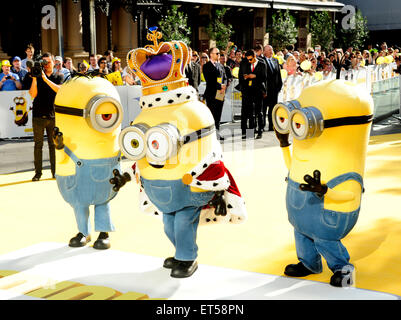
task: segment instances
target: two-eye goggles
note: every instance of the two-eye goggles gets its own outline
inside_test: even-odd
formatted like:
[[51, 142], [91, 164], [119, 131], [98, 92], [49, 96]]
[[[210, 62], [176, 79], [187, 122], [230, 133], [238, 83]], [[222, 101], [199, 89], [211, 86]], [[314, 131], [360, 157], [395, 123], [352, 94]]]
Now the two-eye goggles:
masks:
[[374, 115], [355, 116], [327, 119], [323, 119], [323, 116], [319, 109], [312, 107], [301, 108], [300, 103], [296, 100], [287, 102], [276, 104], [272, 112], [273, 125], [278, 132], [282, 134], [290, 133], [298, 140], [302, 140], [317, 137], [321, 135], [324, 129], [340, 126], [366, 124], [372, 122]]
[[[117, 100], [109, 96], [101, 95], [97, 95], [91, 98], [84, 109], [70, 107], [57, 105], [54, 105], [55, 111], [57, 113], [70, 115], [75, 116], [83, 117], [87, 122], [89, 126], [100, 132], [105, 133], [110, 132], [117, 128], [121, 124], [123, 117], [123, 109], [121, 103]], [[99, 108], [104, 106], [105, 103], [111, 103], [115, 108], [112, 110], [107, 109], [107, 114], [104, 109], [99, 110]]]
[[202, 138], [215, 132], [215, 126], [213, 125], [193, 132], [186, 135], [182, 136], [177, 128], [173, 125], [169, 123], [162, 123], [153, 127], [151, 127], [144, 123], [139, 123], [122, 130], [119, 137], [119, 144], [121, 149], [126, 157], [132, 160], [137, 161], [146, 156], [149, 161], [156, 164], [164, 164], [164, 162], [178, 154], [180, 148], [184, 145]]

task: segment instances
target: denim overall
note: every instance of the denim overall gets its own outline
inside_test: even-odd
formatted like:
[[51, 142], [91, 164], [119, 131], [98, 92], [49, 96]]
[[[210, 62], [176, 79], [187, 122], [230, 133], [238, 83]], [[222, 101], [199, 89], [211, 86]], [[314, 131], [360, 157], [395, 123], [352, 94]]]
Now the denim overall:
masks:
[[[352, 269], [354, 267], [349, 262], [350, 257], [346, 249], [342, 244], [340, 240], [349, 233], [356, 223], [358, 218], [360, 207], [356, 210], [351, 212], [340, 212], [324, 209], [324, 197], [320, 197], [315, 193], [301, 190], [298, 183], [288, 178], [288, 183], [286, 199], [286, 203], [289, 221], [293, 225], [294, 229], [297, 254], [298, 258], [307, 268], [316, 273], [320, 273], [322, 270], [321, 255], [325, 258], [330, 269], [334, 272], [340, 270], [346, 266]], [[357, 173], [353, 172], [349, 172], [334, 178], [327, 183], [328, 188], [333, 188], [341, 183], [350, 180], [356, 180], [360, 185], [363, 190], [363, 178]]]
[[120, 152], [116, 157], [97, 159], [80, 159], [65, 145], [64, 150], [69, 157], [74, 161], [76, 170], [75, 175], [65, 176], [56, 175], [57, 184], [64, 199], [67, 202], [73, 207], [79, 231], [86, 236], [90, 234], [89, 205], [95, 205], [95, 231], [102, 232], [114, 231], [114, 227], [111, 220], [110, 214], [110, 210], [108, 202], [116, 196], [116, 192], [112, 190], [112, 185], [108, 180], [113, 176], [112, 171], [116, 169], [120, 170]]
[[141, 177], [141, 181], [145, 191], [150, 200], [163, 214], [164, 231], [169, 239], [176, 248], [175, 259], [183, 261], [192, 261], [196, 259], [198, 248], [196, 241], [197, 230], [201, 210], [213, 197], [215, 193], [210, 191], [206, 192], [191, 192], [190, 186], [183, 184], [182, 180], [148, 180]]

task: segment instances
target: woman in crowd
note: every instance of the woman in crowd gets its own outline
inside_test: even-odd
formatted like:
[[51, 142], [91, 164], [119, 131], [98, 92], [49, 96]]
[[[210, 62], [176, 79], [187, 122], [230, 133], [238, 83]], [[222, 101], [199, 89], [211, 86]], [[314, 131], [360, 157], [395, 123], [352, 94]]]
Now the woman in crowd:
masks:
[[294, 75], [297, 74], [297, 66], [298, 68], [297, 62], [295, 58], [292, 54], [289, 54], [286, 61], [283, 65], [283, 67], [287, 72], [288, 76]]

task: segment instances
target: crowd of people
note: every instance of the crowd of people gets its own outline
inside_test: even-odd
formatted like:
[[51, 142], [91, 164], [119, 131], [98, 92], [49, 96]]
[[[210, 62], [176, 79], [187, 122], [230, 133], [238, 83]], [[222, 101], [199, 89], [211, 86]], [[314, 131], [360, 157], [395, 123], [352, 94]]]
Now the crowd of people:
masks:
[[[94, 76], [103, 76], [116, 72], [120, 73], [122, 84], [132, 85], [139, 84], [137, 78], [126, 67], [122, 69], [121, 61], [118, 57], [114, 57], [113, 51], [107, 50], [104, 55], [92, 54], [89, 57], [89, 62], [84, 60], [78, 63], [76, 68], [71, 57], [64, 57], [51, 55], [54, 65], [54, 74], [63, 75], [63, 82], [68, 80], [77, 73], [86, 74], [90, 73]], [[0, 91], [29, 90], [32, 82], [32, 70], [35, 60], [35, 49], [32, 44], [28, 44], [25, 51], [26, 57], [22, 60], [18, 55], [9, 60], [4, 60], [1, 62], [0, 85]], [[39, 56], [36, 60], [43, 61], [42, 56]]]
[[[380, 64], [389, 57], [397, 64], [396, 72], [401, 73], [401, 53], [399, 47], [388, 47], [384, 41], [379, 48], [374, 48], [370, 45], [364, 50], [358, 50], [350, 47], [345, 50], [338, 48], [327, 52], [322, 50], [320, 45], [304, 50], [296, 50], [292, 44], [274, 53], [273, 47], [269, 45], [257, 45], [251, 50], [241, 50], [231, 42], [223, 51], [218, 48], [211, 48], [200, 52], [190, 49], [190, 61], [186, 68], [185, 73], [190, 85], [197, 90], [202, 82], [206, 83], [206, 90], [200, 97], [210, 109], [214, 117], [217, 130], [219, 130], [226, 89], [233, 83], [233, 79], [237, 79], [235, 89], [241, 91], [242, 97], [241, 119], [242, 139], [254, 138], [261, 139], [264, 131], [273, 131], [271, 113], [283, 84], [283, 75], [288, 76], [321, 73], [323, 78], [333, 72], [338, 79], [341, 71], [363, 68], [371, 65]], [[120, 84], [133, 85], [139, 85], [140, 81], [127, 67], [121, 68], [121, 60], [113, 55], [113, 51], [107, 50], [104, 55], [90, 54], [88, 61], [83, 60], [75, 67], [72, 58], [49, 55], [54, 67], [53, 72], [55, 76], [61, 76], [60, 84], [69, 79], [77, 73], [104, 77], [110, 74], [118, 73], [121, 79]], [[32, 86], [32, 66], [34, 65], [35, 49], [30, 43], [25, 50], [26, 57], [22, 60], [18, 55], [10, 60], [2, 60], [0, 79], [0, 91], [25, 90], [30, 90]], [[220, 140], [224, 140], [224, 136], [220, 136]]]
[[[390, 56], [390, 62], [395, 61], [397, 65], [396, 73], [401, 73], [401, 53], [399, 47], [388, 47], [384, 41], [380, 47], [374, 48], [371, 44], [364, 50], [359, 50], [349, 46], [346, 50], [339, 48], [329, 51], [323, 51], [320, 45], [304, 50], [295, 50], [294, 45], [289, 45], [283, 50], [279, 50], [274, 54], [273, 48], [269, 45], [265, 46], [257, 45], [251, 50], [241, 50], [230, 42], [224, 51], [217, 48], [208, 49], [200, 52], [191, 50], [191, 57], [190, 70], [186, 70], [189, 83], [197, 89], [202, 81], [206, 82], [206, 89], [203, 98], [215, 117], [216, 126], [218, 129], [221, 116], [222, 101], [216, 101], [215, 94], [217, 89], [222, 92], [227, 90], [233, 79], [237, 77], [239, 84], [234, 88], [242, 92], [241, 126], [243, 139], [255, 137], [259, 140], [265, 130], [269, 131], [273, 130], [271, 115], [272, 109], [277, 102], [277, 98], [282, 86], [282, 76], [298, 75], [302, 76], [306, 74], [313, 75], [319, 71], [324, 79], [331, 73], [338, 79], [342, 71], [356, 70], [373, 65], [387, 63]], [[216, 74], [218, 74], [217, 79], [221, 79], [220, 84], [216, 88]], [[260, 62], [265, 66], [256, 66]], [[214, 94], [210, 92], [212, 87]], [[213, 78], [209, 75], [214, 73]], [[268, 121], [266, 124], [266, 113]], [[211, 64], [215, 68], [210, 68]]]

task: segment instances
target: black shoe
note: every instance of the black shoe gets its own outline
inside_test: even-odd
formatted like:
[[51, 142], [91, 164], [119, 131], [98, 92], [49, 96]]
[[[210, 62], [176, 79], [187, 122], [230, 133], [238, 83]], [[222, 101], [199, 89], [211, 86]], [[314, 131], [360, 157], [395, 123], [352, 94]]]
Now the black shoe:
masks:
[[220, 141], [224, 141], [226, 139], [222, 136], [220, 136], [219, 139]]
[[256, 137], [256, 139], [261, 139], [262, 137], [262, 133], [258, 133]]
[[242, 140], [246, 140], [247, 138], [246, 134], [243, 134], [242, 136]]
[[107, 232], [100, 232], [100, 233], [97, 240], [94, 243], [93, 248], [96, 249], [100, 250], [109, 249], [110, 247], [110, 243], [109, 236]]
[[315, 273], [311, 271], [305, 267], [302, 263], [302, 262], [297, 263], [299, 264], [290, 264], [286, 266], [284, 273], [285, 275], [293, 277], [304, 277], [311, 274], [313, 274]]
[[196, 260], [192, 261], [184, 261], [176, 260], [179, 262], [174, 266], [173, 267], [170, 276], [176, 278], [184, 278], [189, 277], [197, 270], [198, 266]]
[[179, 263], [180, 262], [173, 257], [169, 257], [164, 260], [163, 267], [169, 269], [171, 269]]
[[82, 247], [84, 246], [91, 241], [91, 239], [90, 235], [89, 235], [85, 237], [82, 233], [78, 233], [76, 236], [71, 239], [70, 238], [69, 246], [72, 247]]
[[32, 179], [32, 181], [39, 181], [42, 175], [43, 174], [36, 173]]
[[352, 273], [351, 271], [341, 272], [343, 271], [336, 271], [333, 275], [330, 280], [330, 285], [331, 285], [335, 287], [347, 287], [352, 285], [353, 284]]

